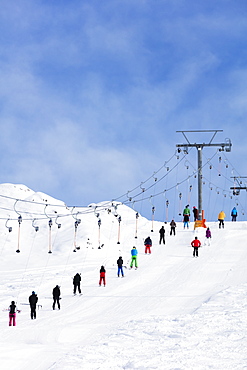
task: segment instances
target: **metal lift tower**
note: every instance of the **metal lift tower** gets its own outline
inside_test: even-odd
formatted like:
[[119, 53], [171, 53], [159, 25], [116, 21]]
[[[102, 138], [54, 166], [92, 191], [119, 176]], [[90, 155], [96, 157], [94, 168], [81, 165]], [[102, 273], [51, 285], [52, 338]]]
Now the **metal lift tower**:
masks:
[[[211, 143], [218, 132], [222, 132], [224, 130], [197, 130], [195, 131], [177, 131], [175, 132], [182, 133], [187, 143], [185, 144], [177, 144], [176, 147], [181, 148], [183, 148], [184, 152], [188, 154], [188, 148], [190, 147], [194, 147], [197, 149], [198, 157], [198, 219], [201, 220], [202, 218], [202, 163], [202, 149], [205, 147], [210, 147], [215, 146], [220, 147], [219, 151], [224, 151], [229, 152], [231, 151], [231, 147], [232, 145], [230, 139], [225, 139], [225, 143]], [[191, 143], [186, 135], [186, 133], [212, 133], [212, 137], [208, 143]]]

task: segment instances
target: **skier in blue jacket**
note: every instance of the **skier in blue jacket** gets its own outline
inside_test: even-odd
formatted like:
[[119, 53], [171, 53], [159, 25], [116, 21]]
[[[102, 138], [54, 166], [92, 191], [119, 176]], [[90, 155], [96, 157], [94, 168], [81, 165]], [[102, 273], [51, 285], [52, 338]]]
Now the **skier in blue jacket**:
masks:
[[237, 211], [236, 207], [234, 207], [231, 212], [232, 220], [232, 221], [236, 221], [237, 215]]
[[137, 262], [137, 258], [138, 252], [136, 248], [137, 247], [133, 247], [131, 251], [131, 255], [132, 257], [130, 267], [131, 269], [133, 266], [133, 264], [135, 264], [135, 268], [138, 268]]

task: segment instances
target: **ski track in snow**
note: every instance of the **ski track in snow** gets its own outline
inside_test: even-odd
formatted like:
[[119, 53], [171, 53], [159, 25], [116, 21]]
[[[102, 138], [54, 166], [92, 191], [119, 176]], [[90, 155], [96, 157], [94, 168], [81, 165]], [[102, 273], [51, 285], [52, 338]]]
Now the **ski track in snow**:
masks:
[[[104, 246], [101, 250], [97, 249], [97, 243], [85, 244], [89, 235], [91, 240], [97, 231], [97, 225], [89, 228], [93, 221], [84, 220], [78, 229], [78, 239], [81, 245], [81, 250], [73, 254], [73, 224], [57, 234], [53, 254], [49, 255], [43, 244], [47, 237], [47, 229], [43, 229], [43, 238], [33, 240], [30, 236], [30, 224], [22, 233], [27, 239], [21, 238], [21, 254], [15, 254], [16, 233], [8, 236], [4, 228], [0, 229], [4, 244], [0, 250], [0, 301], [2, 309], [6, 309], [12, 300], [16, 300], [21, 313], [17, 315], [17, 327], [8, 327], [8, 313], [4, 310], [0, 316], [1, 334], [1, 346], [0, 363], [3, 370], [23, 370], [29, 368], [40, 370], [99, 369], [172, 369], [247, 369], [247, 276], [246, 261], [247, 257], [246, 238], [247, 222], [225, 223], [225, 230], [219, 230], [217, 222], [208, 224], [212, 232], [211, 245], [199, 248], [199, 258], [193, 258], [190, 243], [196, 234], [191, 225], [189, 230], [183, 230], [183, 223], [177, 223], [177, 236], [169, 236], [169, 225], [165, 225], [166, 231], [166, 245], [158, 245], [158, 231], [163, 223], [154, 222], [154, 232], [150, 233], [151, 222], [139, 218], [138, 238], [134, 239], [135, 217], [134, 211], [124, 206], [119, 206], [122, 221], [121, 245], [116, 244], [118, 221], [111, 215], [102, 215], [102, 238]], [[134, 244], [138, 250], [138, 270], [124, 269], [125, 278], [117, 278], [116, 261], [120, 254], [129, 267], [130, 251]], [[33, 289], [38, 293], [40, 306], [36, 320], [30, 320], [28, 298]], [[51, 291], [56, 284], [61, 285], [62, 297], [60, 311], [51, 309], [52, 304]], [[72, 277], [77, 271], [82, 273], [82, 296], [72, 296]], [[153, 239], [152, 255], [144, 255], [143, 238], [149, 235]], [[106, 265], [106, 287], [98, 287], [100, 264]], [[205, 230], [199, 228], [196, 233], [204, 244]], [[69, 232], [72, 240], [68, 243]]]
[[117, 328], [117, 332], [112, 333], [90, 346], [78, 347], [73, 355], [67, 354], [57, 363], [50, 370], [83, 368], [90, 369], [191, 369], [242, 369], [247, 368], [247, 356], [246, 352], [247, 338], [247, 283], [236, 289], [232, 288], [217, 294], [199, 308], [195, 313], [176, 317], [153, 317], [131, 321]]

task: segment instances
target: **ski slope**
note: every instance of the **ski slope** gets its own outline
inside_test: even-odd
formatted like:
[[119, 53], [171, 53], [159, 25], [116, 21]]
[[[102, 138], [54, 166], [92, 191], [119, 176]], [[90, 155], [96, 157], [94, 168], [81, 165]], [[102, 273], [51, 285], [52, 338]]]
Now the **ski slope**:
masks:
[[[177, 222], [176, 236], [169, 236], [169, 225], [165, 224], [166, 234], [166, 245], [159, 245], [159, 230], [163, 223], [154, 222], [153, 233], [151, 222], [142, 217], [138, 218], [137, 238], [135, 238], [136, 224], [135, 211], [120, 204], [116, 210], [121, 217], [120, 244], [117, 244], [119, 228], [117, 217], [105, 210], [100, 212], [101, 224], [100, 243], [105, 245], [99, 250], [99, 231], [95, 213], [82, 214], [76, 242], [80, 248], [74, 253], [74, 217], [60, 217], [62, 227], [58, 229], [54, 223], [52, 229], [52, 253], [48, 254], [48, 219], [39, 221], [39, 231], [35, 232], [30, 221], [22, 221], [20, 232], [20, 253], [16, 253], [18, 236], [18, 222], [12, 222], [13, 232], [9, 232], [3, 220], [0, 226], [1, 243], [0, 254], [0, 304], [2, 309], [0, 317], [1, 335], [1, 348], [0, 359], [1, 369], [24, 370], [31, 368], [36, 370], [87, 369], [241, 369], [247, 368], [247, 271], [246, 267], [247, 255], [246, 240], [247, 222], [225, 222], [225, 229], [218, 229], [218, 222], [207, 223], [212, 233], [211, 245], [205, 245], [205, 229], [200, 228], [194, 231], [192, 222], [189, 230], [184, 230], [182, 222]], [[37, 311], [37, 320], [31, 320], [28, 299], [33, 289], [38, 294], [40, 307]], [[9, 327], [7, 309], [13, 299], [22, 313], [17, 314], [17, 327]], [[52, 290], [56, 284], [60, 285], [62, 294], [61, 310], [52, 310]], [[82, 296], [72, 294], [72, 277], [78, 272], [82, 274]], [[135, 245], [138, 250], [138, 269], [129, 270], [130, 250]], [[190, 244], [196, 234], [203, 244], [199, 251], [199, 258], [193, 258]], [[126, 265], [124, 278], [118, 278], [116, 260], [121, 254]], [[148, 235], [153, 239], [152, 255], [145, 255], [143, 241]], [[106, 287], [98, 287], [99, 271], [102, 264], [106, 267]], [[27, 189], [17, 187], [11, 194], [20, 200], [26, 197]], [[31, 212], [35, 213], [35, 204]]]

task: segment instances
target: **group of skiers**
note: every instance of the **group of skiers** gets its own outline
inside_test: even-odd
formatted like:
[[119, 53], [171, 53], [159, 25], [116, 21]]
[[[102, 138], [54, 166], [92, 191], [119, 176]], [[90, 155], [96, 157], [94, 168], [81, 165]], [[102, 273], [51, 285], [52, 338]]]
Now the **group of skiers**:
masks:
[[[219, 228], [224, 228], [224, 220], [226, 216], [224, 212], [225, 211], [221, 211], [218, 216], [219, 226]], [[234, 221], [232, 222], [236, 221], [238, 213], [237, 212], [236, 206], [235, 208], [234, 206], [231, 212], [232, 221]]]
[[[183, 216], [184, 228], [185, 230], [185, 227], [189, 228], [190, 214], [190, 212], [189, 205], [186, 205], [183, 211]], [[199, 214], [198, 209], [194, 206], [193, 205], [193, 210], [194, 222], [199, 219]]]
[[[32, 293], [29, 297], [29, 302], [31, 313], [31, 319], [36, 319], [36, 309], [38, 301], [38, 296], [33, 290]], [[17, 309], [17, 307], [14, 301], [12, 301], [9, 307], [9, 326], [16, 326], [16, 313], [21, 311]], [[52, 291], [53, 299], [53, 303], [52, 307], [54, 311], [57, 303], [59, 311], [60, 309], [60, 305], [61, 293], [60, 288], [57, 284]], [[77, 272], [73, 278], [73, 292], [75, 296], [78, 289], [79, 294], [81, 294], [81, 275]], [[130, 267], [132, 270], [133, 266], [138, 269], [138, 264], [137, 260], [138, 252], [135, 246], [131, 250], [131, 258]], [[201, 243], [197, 236], [192, 240], [191, 245], [193, 248], [193, 257], [198, 257], [198, 250], [200, 246], [201, 248]], [[189, 224], [190, 212], [189, 205], [186, 205], [183, 214], [184, 229], [189, 228]], [[103, 285], [106, 286], [106, 271], [104, 266], [102, 265], [100, 269], [100, 275], [99, 286]], [[149, 235], [144, 241], [145, 250], [145, 254], [151, 254], [152, 241]], [[120, 277], [120, 275], [124, 278], [123, 265], [123, 260], [121, 255], [117, 261], [118, 270], [117, 271], [117, 276]], [[224, 228], [224, 220], [226, 216], [224, 212], [222, 211], [218, 214], [219, 228]], [[163, 225], [159, 231], [160, 236], [159, 240], [159, 244], [165, 244], [165, 229]], [[173, 218], [170, 224], [170, 235], [175, 235], [176, 223]], [[236, 221], [237, 215], [237, 210], [235, 206], [231, 212], [232, 221]], [[210, 244], [211, 232], [209, 228], [207, 228], [206, 233], [206, 239], [208, 244]], [[194, 221], [198, 220], [198, 211], [196, 207], [193, 207]]]
[[[189, 228], [190, 214], [189, 204], [188, 206], [187, 204], [183, 211], [183, 216], [184, 230], [186, 227]], [[219, 228], [224, 228], [224, 220], [226, 216], [223, 210], [218, 214]], [[236, 221], [237, 217], [237, 210], [234, 206], [231, 212], [232, 221]], [[194, 205], [193, 209], [194, 221], [198, 220], [199, 217], [198, 210]]]
[[[36, 319], [36, 312], [38, 300], [38, 297], [34, 290], [32, 293], [29, 297], [30, 313], [31, 319]], [[16, 326], [16, 313], [22, 312], [16, 307], [15, 301], [12, 301], [10, 306], [9, 307], [9, 326]], [[60, 308], [60, 301], [59, 303], [60, 297], [60, 288], [57, 284], [56, 286], [53, 290], [52, 295], [53, 293], [53, 310], [55, 310], [55, 306], [57, 302], [58, 308], [59, 310]]]

